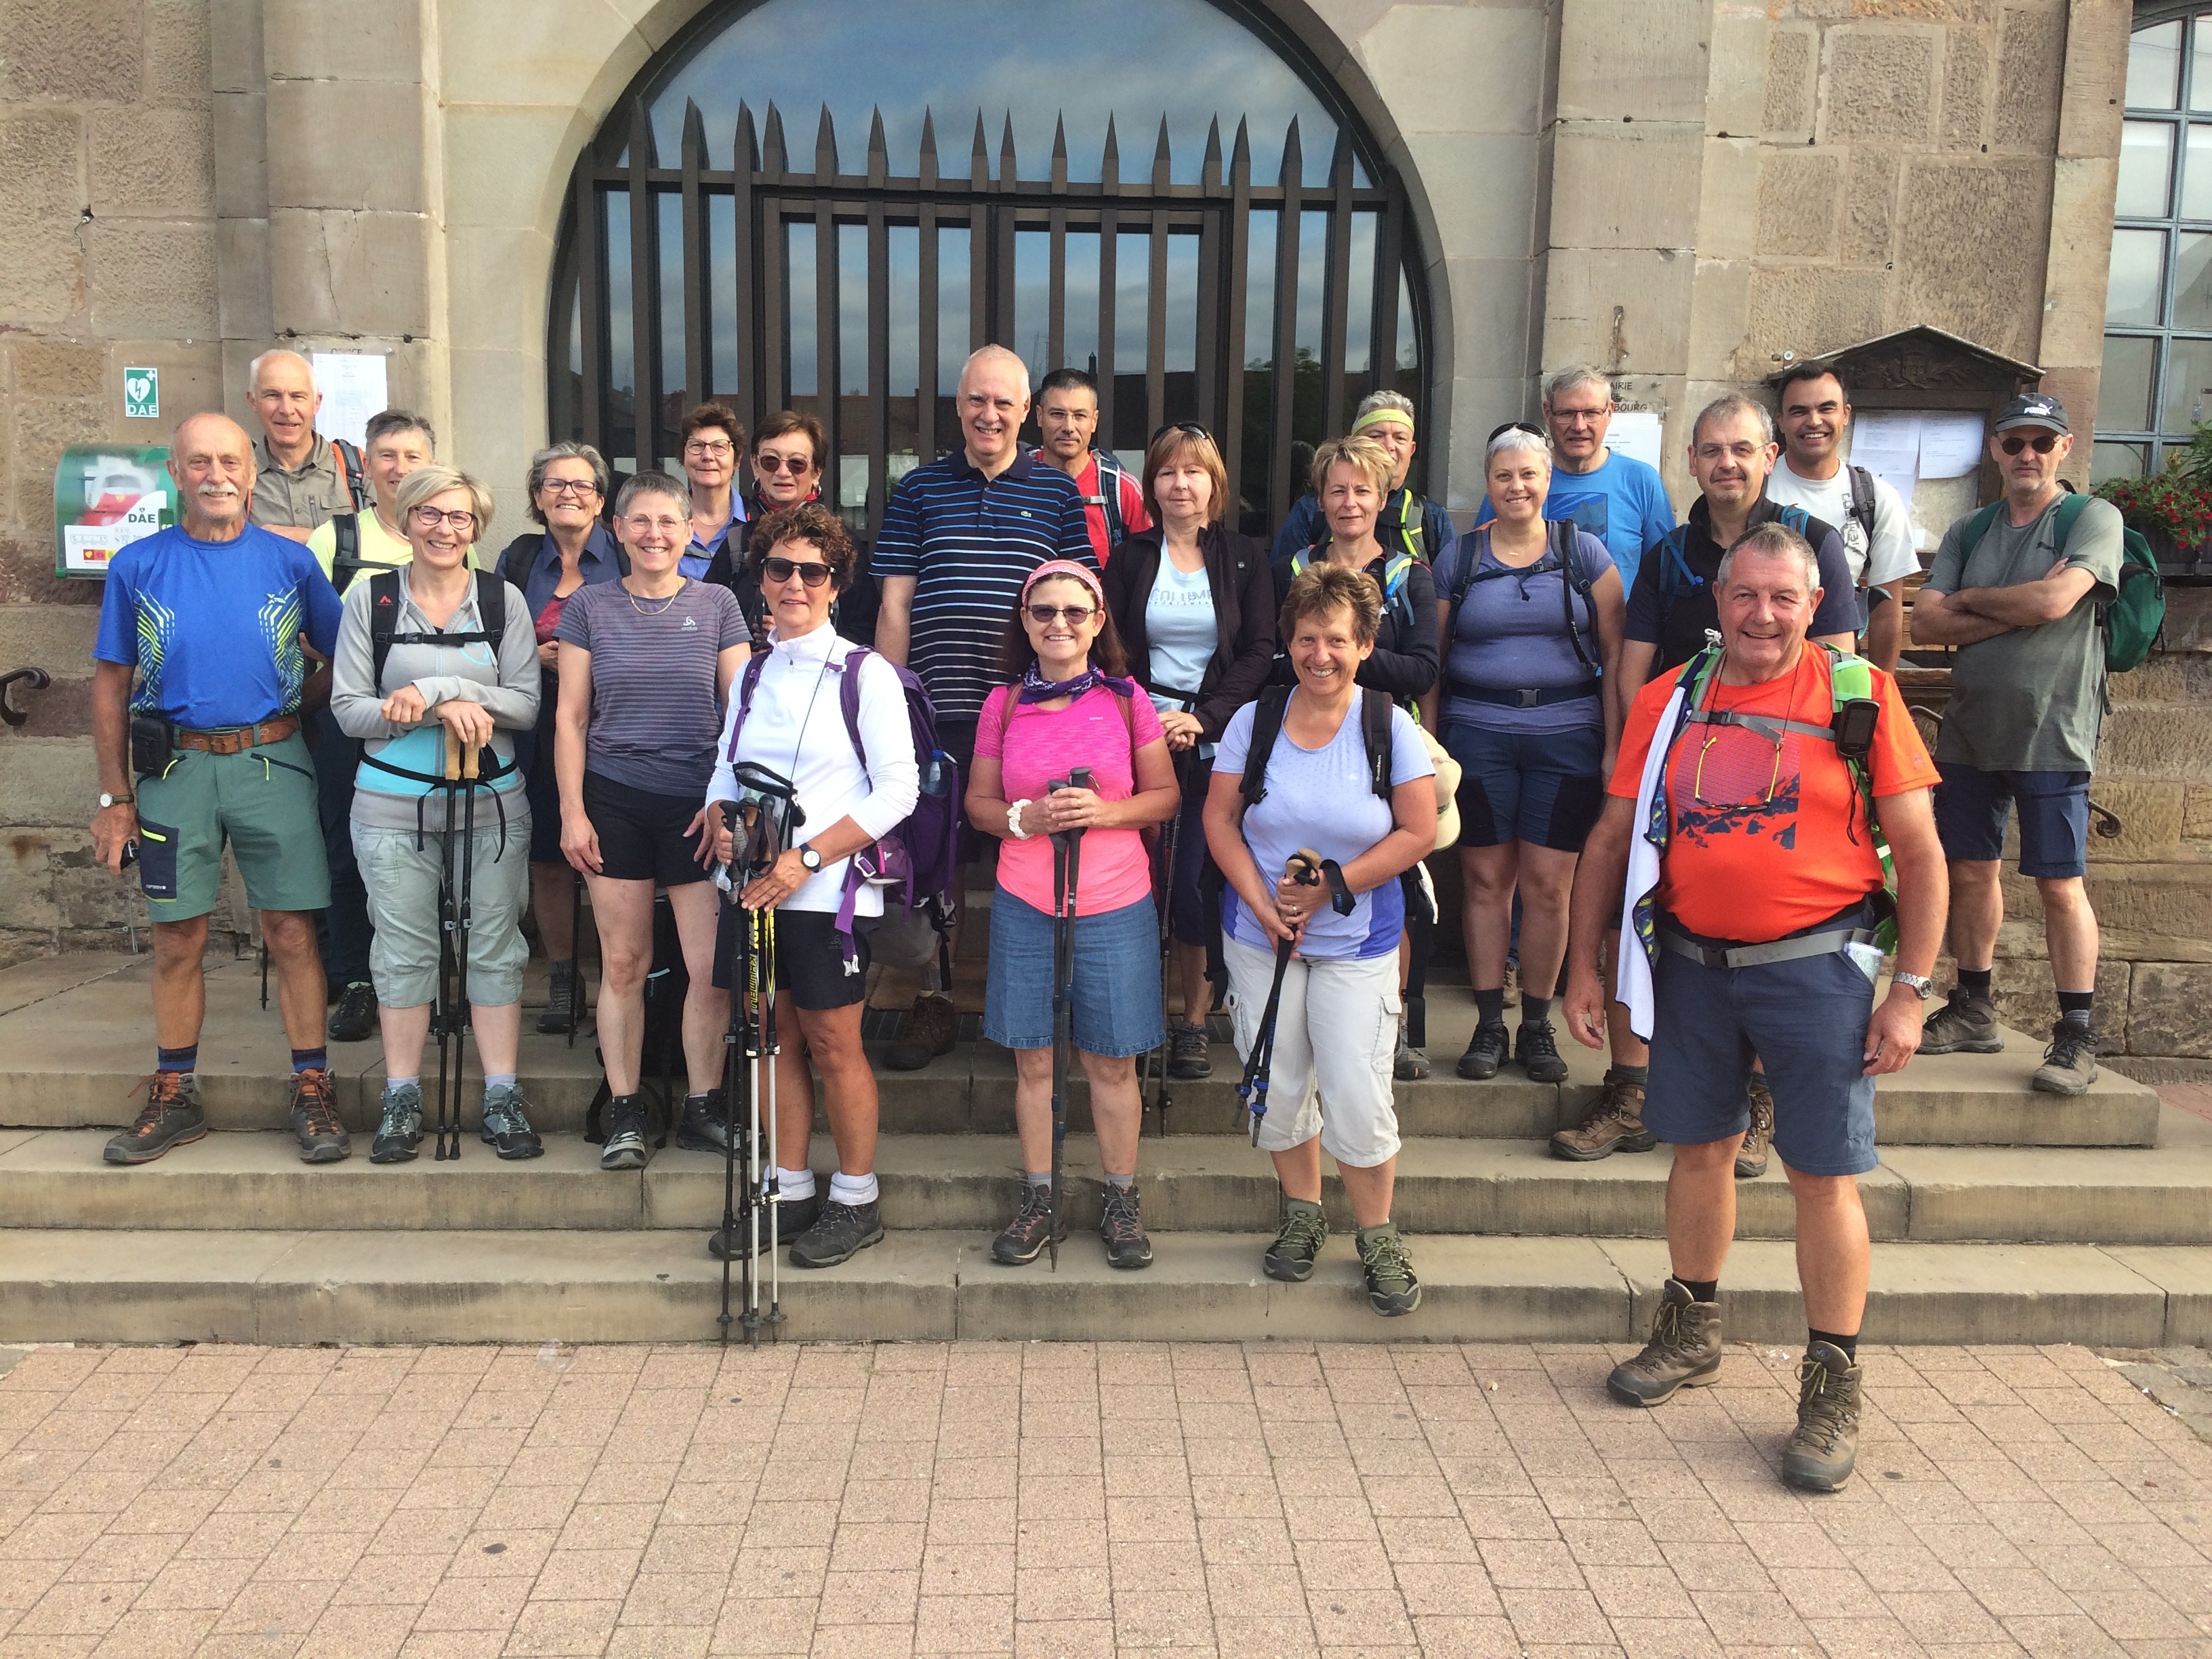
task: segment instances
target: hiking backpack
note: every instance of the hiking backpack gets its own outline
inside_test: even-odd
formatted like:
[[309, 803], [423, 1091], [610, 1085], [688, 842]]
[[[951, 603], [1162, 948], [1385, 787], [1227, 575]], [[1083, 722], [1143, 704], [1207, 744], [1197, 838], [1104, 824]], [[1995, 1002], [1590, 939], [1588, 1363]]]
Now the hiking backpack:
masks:
[[1460, 543], [1464, 555], [1454, 576], [1444, 635], [1447, 651], [1456, 638], [1458, 617], [1466, 597], [1474, 582], [1508, 576], [1524, 578], [1556, 570], [1563, 574], [1562, 595], [1567, 633], [1578, 661], [1595, 677], [1603, 673], [1598, 648], [1584, 644], [1584, 629], [1576, 623], [1574, 599], [1578, 595], [1583, 600], [1589, 638], [1596, 641], [1597, 618], [1592, 592], [1595, 581], [1582, 562], [1577, 544], [1581, 528], [1571, 518], [1546, 521], [1547, 547], [1546, 555], [1531, 566], [1517, 569], [1504, 566], [1476, 570], [1479, 559], [1472, 532]]
[[1097, 464], [1099, 495], [1080, 496], [1085, 506], [1098, 506], [1103, 517], [1108, 554], [1118, 549], [1127, 533], [1122, 512], [1120, 485], [1127, 472], [1110, 452], [1093, 448], [1090, 453]]
[[[2157, 640], [2166, 611], [2163, 580], [2152, 549], [2142, 532], [2124, 526], [2123, 554], [2115, 599], [2100, 608], [2100, 619], [2105, 635], [2104, 662], [2108, 673], [2129, 672], [2141, 665]], [[2070, 492], [2059, 501], [2054, 519], [2054, 545], [2062, 555], [2090, 496]], [[1989, 530], [2005, 503], [2001, 501], [1983, 508], [1968, 519], [1960, 536], [1961, 566]]]
[[[1414, 616], [1407, 578], [1417, 562], [1409, 553], [1397, 553], [1386, 556], [1382, 585], [1385, 608], [1397, 622], [1401, 629], [1411, 630], [1418, 629], [1419, 620]], [[1291, 556], [1289, 568], [1293, 579], [1307, 568], [1326, 558], [1327, 538]], [[1281, 648], [1288, 649], [1285, 641]]]
[[[1253, 727], [1239, 788], [1243, 807], [1248, 810], [1266, 796], [1265, 770], [1282, 728], [1288, 702], [1295, 686], [1271, 686], [1263, 690], [1256, 703]], [[1392, 798], [1393, 702], [1387, 694], [1370, 687], [1360, 687], [1360, 720], [1370, 787], [1374, 795], [1388, 803]]]
[[384, 691], [383, 679], [387, 659], [395, 644], [451, 646], [488, 643], [495, 659], [506, 632], [507, 583], [495, 572], [479, 569], [473, 572], [481, 628], [476, 632], [394, 632], [400, 604], [399, 571], [381, 568], [371, 579], [370, 616], [374, 682], [380, 694]]

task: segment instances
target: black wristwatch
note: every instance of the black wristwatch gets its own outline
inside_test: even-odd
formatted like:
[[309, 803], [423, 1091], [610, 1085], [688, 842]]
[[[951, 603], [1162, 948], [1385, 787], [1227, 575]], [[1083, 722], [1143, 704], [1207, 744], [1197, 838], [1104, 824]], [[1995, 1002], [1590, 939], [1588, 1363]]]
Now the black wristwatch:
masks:
[[819, 851], [810, 845], [802, 845], [798, 851], [803, 867], [811, 872], [819, 872], [823, 861]]

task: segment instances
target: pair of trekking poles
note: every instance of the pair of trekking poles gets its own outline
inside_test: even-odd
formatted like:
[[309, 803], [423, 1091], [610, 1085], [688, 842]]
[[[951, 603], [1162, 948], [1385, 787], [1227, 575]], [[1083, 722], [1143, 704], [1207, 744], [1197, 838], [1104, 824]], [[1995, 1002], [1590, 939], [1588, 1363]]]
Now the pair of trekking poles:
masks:
[[[1272, 983], [1237, 1089], [1238, 1102], [1248, 1115], [1250, 1140], [1255, 1147], [1267, 1111], [1273, 1053], [1284, 983], [1296, 946], [1291, 938], [1277, 939]], [[1285, 878], [1304, 886], [1328, 885], [1333, 907], [1340, 915], [1350, 915], [1357, 904], [1338, 863], [1309, 849], [1300, 848], [1286, 860]]]
[[[466, 1059], [465, 1039], [472, 1029], [468, 981], [471, 929], [476, 797], [481, 781], [481, 746], [459, 744], [450, 731], [441, 734], [443, 793], [445, 806], [438, 898], [439, 961], [431, 1024], [439, 1046], [434, 1161], [454, 1161], [460, 1156], [461, 1116]], [[456, 843], [457, 811], [460, 819], [459, 848]]]
[[[776, 1018], [776, 910], [773, 905], [748, 909], [741, 905], [744, 887], [772, 867], [791, 844], [791, 832], [805, 821], [792, 781], [764, 766], [745, 762], [734, 768], [740, 799], [717, 804], [733, 842], [725, 902], [740, 909], [737, 938], [741, 963], [732, 965], [723, 1078], [725, 1174], [721, 1294], [718, 1325], [721, 1340], [727, 1343], [734, 1322], [751, 1344], [784, 1322], [780, 1303], [780, 1187], [776, 1059], [781, 1050]], [[739, 1312], [732, 1316], [732, 1265], [739, 1265]], [[737, 1103], [742, 1092], [745, 1106], [741, 1133]], [[742, 1138], [744, 1173], [742, 1188], [738, 1176]], [[763, 1275], [766, 1280], [768, 1309], [761, 1309]]]

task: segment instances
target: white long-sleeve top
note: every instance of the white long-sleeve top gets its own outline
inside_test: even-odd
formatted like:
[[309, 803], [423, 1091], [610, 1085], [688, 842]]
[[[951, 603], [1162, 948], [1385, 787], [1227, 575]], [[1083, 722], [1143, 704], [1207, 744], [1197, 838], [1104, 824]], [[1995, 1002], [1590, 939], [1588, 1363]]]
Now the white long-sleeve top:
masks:
[[[867, 761], [856, 755], [839, 707], [845, 659], [857, 647], [827, 623], [791, 641], [772, 638], [737, 748], [735, 760], [763, 765], [792, 780], [804, 822], [793, 835], [799, 845], [848, 816], [873, 839], [887, 832], [912, 814], [920, 796], [920, 776], [903, 690], [893, 666], [872, 651], [860, 664], [858, 724]], [[826, 862], [783, 902], [784, 909], [835, 913], [839, 908], [849, 858]], [[709, 803], [738, 799], [730, 750], [740, 706], [741, 678], [733, 684], [707, 799]], [[864, 884], [855, 895], [855, 915], [881, 915], [884, 903], [880, 890]]]

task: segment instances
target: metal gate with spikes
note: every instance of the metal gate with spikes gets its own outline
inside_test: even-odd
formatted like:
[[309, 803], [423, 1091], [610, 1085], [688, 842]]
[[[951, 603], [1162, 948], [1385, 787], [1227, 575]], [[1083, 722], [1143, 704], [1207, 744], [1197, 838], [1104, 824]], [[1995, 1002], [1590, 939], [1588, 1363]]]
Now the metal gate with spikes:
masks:
[[[1173, 183], [1165, 119], [1146, 173], [1126, 177], [1109, 117], [1098, 182], [1070, 181], [1063, 123], [1045, 177], [1021, 177], [1009, 119], [994, 162], [980, 111], [964, 174], [945, 172], [927, 113], [913, 172], [892, 173], [879, 111], [872, 122], [863, 172], [842, 172], [830, 112], [822, 108], [810, 171], [795, 171], [781, 112], [738, 106], [730, 168], [710, 167], [703, 117], [688, 105], [675, 166], [662, 163], [642, 99], [577, 163], [552, 311], [553, 431], [593, 443], [622, 470], [673, 463], [681, 409], [708, 394], [732, 403], [750, 431], [764, 414], [787, 406], [815, 414], [829, 434], [830, 487], [856, 526], [873, 535], [897, 474], [960, 441], [949, 380], [966, 351], [988, 342], [1016, 344], [1022, 269], [1043, 266], [1022, 310], [1045, 313], [1024, 356], [1036, 373], [1066, 363], [1071, 335], [1069, 242], [1096, 257], [1096, 321], [1074, 314], [1101, 391], [1100, 443], [1128, 452], [1168, 421], [1197, 420], [1218, 434], [1245, 527], [1273, 526], [1304, 484], [1291, 476], [1292, 445], [1344, 431], [1356, 399], [1381, 385], [1405, 390], [1425, 412], [1418, 360], [1400, 348], [1423, 332], [1407, 269], [1405, 197], [1395, 173], [1362, 156], [1340, 128], [1325, 187], [1305, 184], [1299, 125], [1290, 121], [1277, 181], [1255, 185], [1243, 121], [1225, 156], [1215, 122], [1196, 183]], [[1116, 351], [1137, 319], [1121, 315], [1131, 288], [1142, 291], [1142, 352]], [[913, 323], [898, 372], [913, 387], [894, 386], [893, 311]], [[1364, 366], [1347, 365], [1347, 342], [1365, 343]], [[965, 330], [957, 326], [957, 293], [965, 289]], [[1171, 283], [1171, 264], [1195, 280]]]

